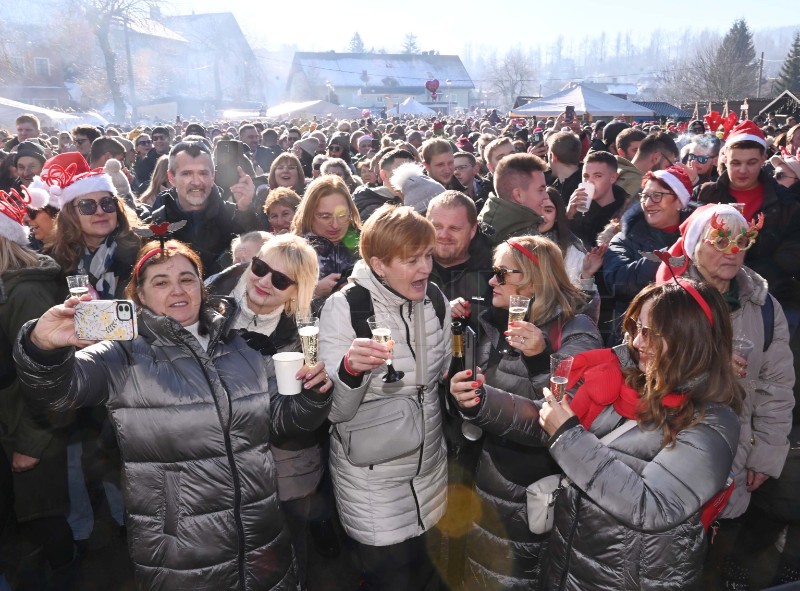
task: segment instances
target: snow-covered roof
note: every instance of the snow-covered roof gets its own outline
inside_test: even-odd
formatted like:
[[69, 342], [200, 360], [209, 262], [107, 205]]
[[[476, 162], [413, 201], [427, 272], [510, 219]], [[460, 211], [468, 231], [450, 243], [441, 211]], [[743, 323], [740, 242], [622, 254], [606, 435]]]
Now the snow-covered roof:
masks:
[[186, 38], [175, 31], [167, 27], [161, 23], [155, 20], [147, 18], [134, 20], [129, 21], [129, 25], [132, 32], [150, 36], [182, 42], [189, 42]]
[[302, 72], [313, 85], [317, 80], [321, 86], [329, 82], [334, 87], [413, 87], [424, 88], [425, 82], [436, 78], [440, 82], [439, 92], [447, 92], [447, 80], [451, 80], [450, 89], [474, 89], [475, 87], [460, 58], [455, 55], [402, 54], [314, 52], [296, 52], [294, 58], [293, 73]]

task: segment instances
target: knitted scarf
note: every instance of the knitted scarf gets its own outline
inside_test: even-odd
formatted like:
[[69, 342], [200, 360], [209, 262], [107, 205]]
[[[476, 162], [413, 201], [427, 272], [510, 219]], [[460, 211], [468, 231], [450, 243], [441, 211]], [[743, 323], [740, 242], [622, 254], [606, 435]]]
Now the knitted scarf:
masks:
[[97, 249], [93, 252], [86, 248], [77, 268], [79, 273], [88, 275], [90, 284], [94, 287], [99, 299], [108, 300], [115, 298], [117, 279], [113, 268], [114, 264], [114, 257], [117, 246], [116, 238], [119, 232], [115, 231], [109, 235]]

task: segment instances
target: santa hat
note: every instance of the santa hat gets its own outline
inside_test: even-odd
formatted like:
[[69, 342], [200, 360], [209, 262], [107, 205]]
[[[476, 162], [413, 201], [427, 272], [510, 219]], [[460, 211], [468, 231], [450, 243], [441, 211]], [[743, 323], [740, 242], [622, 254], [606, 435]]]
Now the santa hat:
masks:
[[112, 178], [101, 169], [91, 170], [83, 156], [77, 152], [67, 152], [53, 157], [46, 161], [40, 175], [35, 177], [28, 188], [31, 195], [46, 196], [50, 205], [60, 209], [78, 197], [93, 192], [102, 191], [117, 194]]
[[662, 261], [656, 273], [656, 283], [660, 284], [670, 280], [673, 272], [676, 277], [684, 274], [691, 263], [691, 259], [694, 255], [695, 250], [707, 226], [714, 215], [732, 216], [738, 219], [742, 226], [747, 227], [747, 222], [743, 215], [733, 206], [725, 204], [707, 204], [696, 209], [680, 226], [681, 237], [667, 250], [672, 257], [685, 257], [683, 264], [679, 267], [672, 266], [672, 273]]
[[47, 201], [38, 196], [32, 197], [24, 187], [21, 194], [15, 190], [8, 192], [0, 191], [0, 236], [22, 245], [28, 245], [28, 234], [23, 224], [26, 208], [41, 209], [47, 205]]
[[411, 207], [420, 214], [425, 215], [429, 201], [446, 190], [441, 184], [424, 174], [422, 167], [415, 163], [404, 163], [393, 172], [390, 183], [396, 189], [403, 193], [403, 204]]
[[765, 135], [757, 125], [750, 120], [745, 120], [734, 126], [727, 138], [726, 142], [729, 146], [734, 143], [745, 141], [752, 141], [758, 143], [766, 149], [768, 146]]
[[657, 178], [668, 185], [670, 189], [674, 192], [685, 208], [690, 201], [693, 188], [692, 182], [685, 171], [675, 166], [671, 166], [666, 169], [653, 172], [653, 176]]

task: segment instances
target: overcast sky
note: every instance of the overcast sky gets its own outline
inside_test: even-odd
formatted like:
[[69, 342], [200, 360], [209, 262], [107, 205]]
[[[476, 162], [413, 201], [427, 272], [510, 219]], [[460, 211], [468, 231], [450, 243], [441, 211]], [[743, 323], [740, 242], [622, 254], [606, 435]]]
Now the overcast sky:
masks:
[[501, 50], [514, 45], [528, 45], [552, 41], [560, 34], [580, 37], [605, 31], [609, 35], [630, 31], [634, 32], [636, 41], [645, 43], [649, 32], [657, 28], [679, 34], [686, 28], [727, 30], [736, 18], [745, 18], [752, 30], [797, 24], [800, 29], [799, 0], [775, 0], [759, 4], [749, 0], [728, 0], [724, 4], [686, 0], [673, 0], [658, 2], [622, 0], [567, 0], [555, 2], [538, 0], [456, 0], [441, 2], [426, 0], [369, 0], [362, 2], [351, 0], [303, 0], [295, 2], [272, 0], [263, 3], [256, 0], [171, 0], [163, 12], [179, 14], [232, 11], [254, 47], [275, 50], [286, 44], [296, 44], [300, 50], [310, 51], [345, 50], [354, 32], [359, 32], [366, 46], [399, 51], [406, 33], [416, 33], [420, 50], [435, 49], [442, 53], [455, 54], [462, 52], [466, 41], [472, 41], [474, 47], [495, 47]]

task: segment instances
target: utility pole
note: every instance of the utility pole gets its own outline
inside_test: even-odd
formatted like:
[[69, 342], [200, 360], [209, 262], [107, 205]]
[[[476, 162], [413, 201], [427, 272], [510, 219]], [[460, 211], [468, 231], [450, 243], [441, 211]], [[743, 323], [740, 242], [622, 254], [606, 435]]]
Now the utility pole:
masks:
[[761, 53], [759, 69], [757, 89], [757, 94], [756, 99], [760, 98], [763, 71], [764, 59], [764, 52], [762, 51]]

